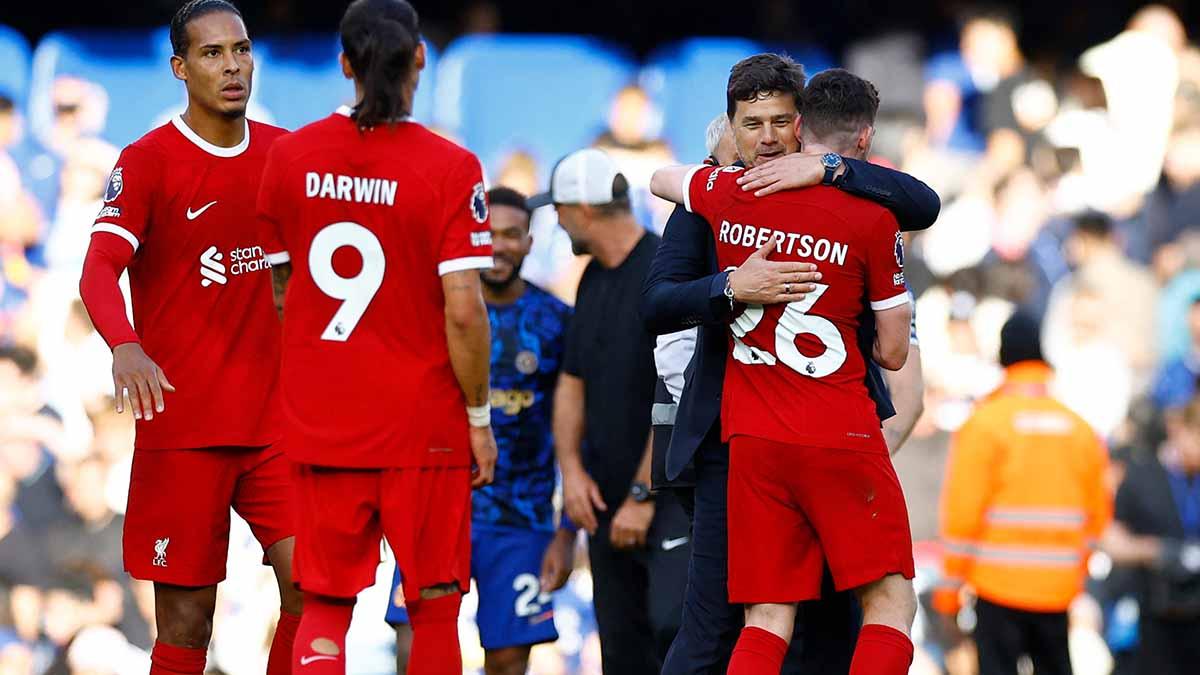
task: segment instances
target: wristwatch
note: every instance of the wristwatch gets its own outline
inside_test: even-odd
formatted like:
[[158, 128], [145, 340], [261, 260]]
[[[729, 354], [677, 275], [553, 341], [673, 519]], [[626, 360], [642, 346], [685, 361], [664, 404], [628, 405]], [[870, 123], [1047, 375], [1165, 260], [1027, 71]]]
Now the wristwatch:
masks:
[[635, 481], [631, 486], [629, 496], [637, 503], [644, 503], [650, 501], [653, 497], [651, 493], [650, 488], [645, 482]]
[[827, 153], [821, 156], [821, 162], [825, 169], [824, 176], [822, 182], [823, 185], [834, 185], [834, 175], [838, 168], [842, 167], [843, 161], [841, 156], [835, 153]]
[[728, 299], [731, 312], [736, 304], [735, 303], [734, 291], [732, 288], [730, 276], [727, 273], [725, 286], [723, 292], [724, 296]]

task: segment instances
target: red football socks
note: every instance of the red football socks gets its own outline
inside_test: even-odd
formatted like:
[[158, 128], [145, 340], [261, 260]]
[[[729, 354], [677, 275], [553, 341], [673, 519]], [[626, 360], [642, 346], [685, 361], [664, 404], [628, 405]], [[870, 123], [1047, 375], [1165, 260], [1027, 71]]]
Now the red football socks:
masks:
[[913, 660], [914, 648], [910, 639], [903, 633], [891, 627], [878, 624], [867, 624], [862, 627], [851, 664], [850, 675], [906, 675]]
[[742, 630], [733, 651], [726, 675], [779, 675], [788, 647], [786, 640], [764, 629], [754, 626], [746, 626]]
[[190, 648], [180, 647], [156, 641], [153, 647], [149, 675], [203, 675], [206, 665], [207, 648]]
[[407, 675], [462, 675], [462, 664], [457, 623], [462, 594], [454, 593], [434, 599], [421, 599], [408, 605], [409, 616], [413, 631], [413, 638]]
[[[345, 639], [351, 620], [354, 604], [354, 599], [346, 600], [304, 593], [304, 608], [295, 635], [291, 661], [292, 669], [305, 675], [345, 675]], [[300, 671], [296, 666], [304, 666]]]
[[281, 610], [268, 658], [266, 675], [289, 675], [292, 671], [291, 661], [295, 639], [301, 616]]

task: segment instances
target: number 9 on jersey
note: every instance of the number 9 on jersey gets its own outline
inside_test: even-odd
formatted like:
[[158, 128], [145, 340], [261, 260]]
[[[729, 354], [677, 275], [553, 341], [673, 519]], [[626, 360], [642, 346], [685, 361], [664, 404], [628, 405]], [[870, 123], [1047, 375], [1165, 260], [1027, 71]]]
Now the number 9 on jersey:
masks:
[[[375, 234], [358, 223], [350, 222], [337, 222], [329, 225], [320, 230], [313, 239], [310, 249], [308, 262], [311, 276], [316, 287], [331, 298], [343, 301], [321, 335], [321, 339], [332, 341], [347, 341], [381, 286], [385, 269], [385, 259], [382, 246]], [[333, 267], [333, 254], [344, 245], [354, 249], [361, 255], [362, 265], [357, 275], [343, 278]]]

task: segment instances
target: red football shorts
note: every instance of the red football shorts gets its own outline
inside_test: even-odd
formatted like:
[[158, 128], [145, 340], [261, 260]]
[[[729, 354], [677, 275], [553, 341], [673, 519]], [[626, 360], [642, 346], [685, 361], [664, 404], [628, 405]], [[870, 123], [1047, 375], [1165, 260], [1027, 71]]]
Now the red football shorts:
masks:
[[199, 587], [218, 583], [225, 578], [230, 526], [230, 507], [245, 520], [264, 550], [295, 533], [290, 461], [275, 447], [260, 448], [228, 447], [193, 449], [136, 450], [133, 459], [123, 538], [124, 566], [133, 578], [182, 586]]
[[731, 603], [789, 603], [819, 598], [824, 567], [827, 563], [838, 590], [852, 589], [896, 572], [910, 579], [915, 575], [907, 510], [901, 486], [886, 451], [871, 452], [792, 445], [737, 435], [731, 439], [728, 496], [729, 595]]
[[296, 489], [297, 535], [294, 559], [294, 580], [304, 591], [347, 599], [375, 583], [380, 557], [380, 537], [386, 537], [404, 574], [405, 597], [410, 603], [419, 599], [420, 589], [455, 582], [464, 593], [468, 590], [470, 577], [470, 470], [465, 467], [423, 467], [376, 469], [357, 469], [322, 467], [296, 463], [293, 483]]

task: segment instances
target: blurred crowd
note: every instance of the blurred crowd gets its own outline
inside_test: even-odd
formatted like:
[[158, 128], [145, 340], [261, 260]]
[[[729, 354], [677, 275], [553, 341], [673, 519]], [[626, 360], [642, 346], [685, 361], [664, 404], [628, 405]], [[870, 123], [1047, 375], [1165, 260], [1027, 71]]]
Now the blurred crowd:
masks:
[[[918, 587], [930, 589], [938, 578], [937, 503], [949, 441], [977, 401], [999, 384], [998, 328], [1019, 307], [1042, 319], [1044, 352], [1056, 372], [1054, 393], [1091, 424], [1111, 449], [1114, 492], [1129, 464], [1169, 454], [1191, 430], [1183, 411], [1195, 398], [1200, 371], [1200, 54], [1172, 10], [1151, 5], [1135, 14], [1122, 32], [1068, 62], [1033, 63], [1020, 51], [1018, 16], [987, 10], [963, 18], [956, 50], [927, 54], [919, 35], [896, 33], [851, 45], [843, 65], [878, 84], [881, 94], [874, 160], [909, 172], [935, 187], [944, 204], [937, 224], [910, 240], [906, 272], [915, 292], [926, 385], [925, 416], [896, 461], [911, 509], [919, 568]], [[97, 137], [107, 118], [121, 111], [95, 83], [63, 77], [53, 87], [53, 122], [34, 132], [10, 97], [0, 91], [0, 675], [43, 673], [86, 675], [145, 672], [153, 622], [152, 594], [121, 570], [120, 537], [132, 448], [132, 420], [113, 411], [109, 352], [83, 310], [76, 288], [90, 229], [118, 150]], [[275, 585], [244, 525], [231, 535], [230, 578], [222, 587], [211, 664], [228, 673], [261, 672], [272, 629]], [[1135, 643], [1140, 596], [1121, 584], [1121, 563], [1100, 552], [1092, 557], [1089, 593], [1071, 610], [1073, 658], [1079, 673], [1121, 672]], [[663, 135], [663, 120], [647, 93], [633, 82], [612, 100], [608, 128], [594, 140], [619, 162], [636, 192], [636, 212], [646, 227], [661, 230], [670, 208], [647, 193], [650, 172], [677, 159]], [[534, 673], [599, 672], [588, 572], [581, 567], [558, 601], [559, 644], [534, 649]], [[570, 300], [582, 266], [548, 208], [533, 218], [534, 249], [523, 274]], [[960, 634], [923, 612], [915, 638], [924, 645], [913, 672], [972, 673]], [[388, 672], [390, 640], [381, 598], [360, 602], [350, 641], [369, 646], [354, 672]], [[486, 168], [492, 183], [536, 193], [550, 168], [517, 150]], [[469, 601], [461, 626], [473, 631]], [[482, 651], [465, 661], [481, 668]]]

